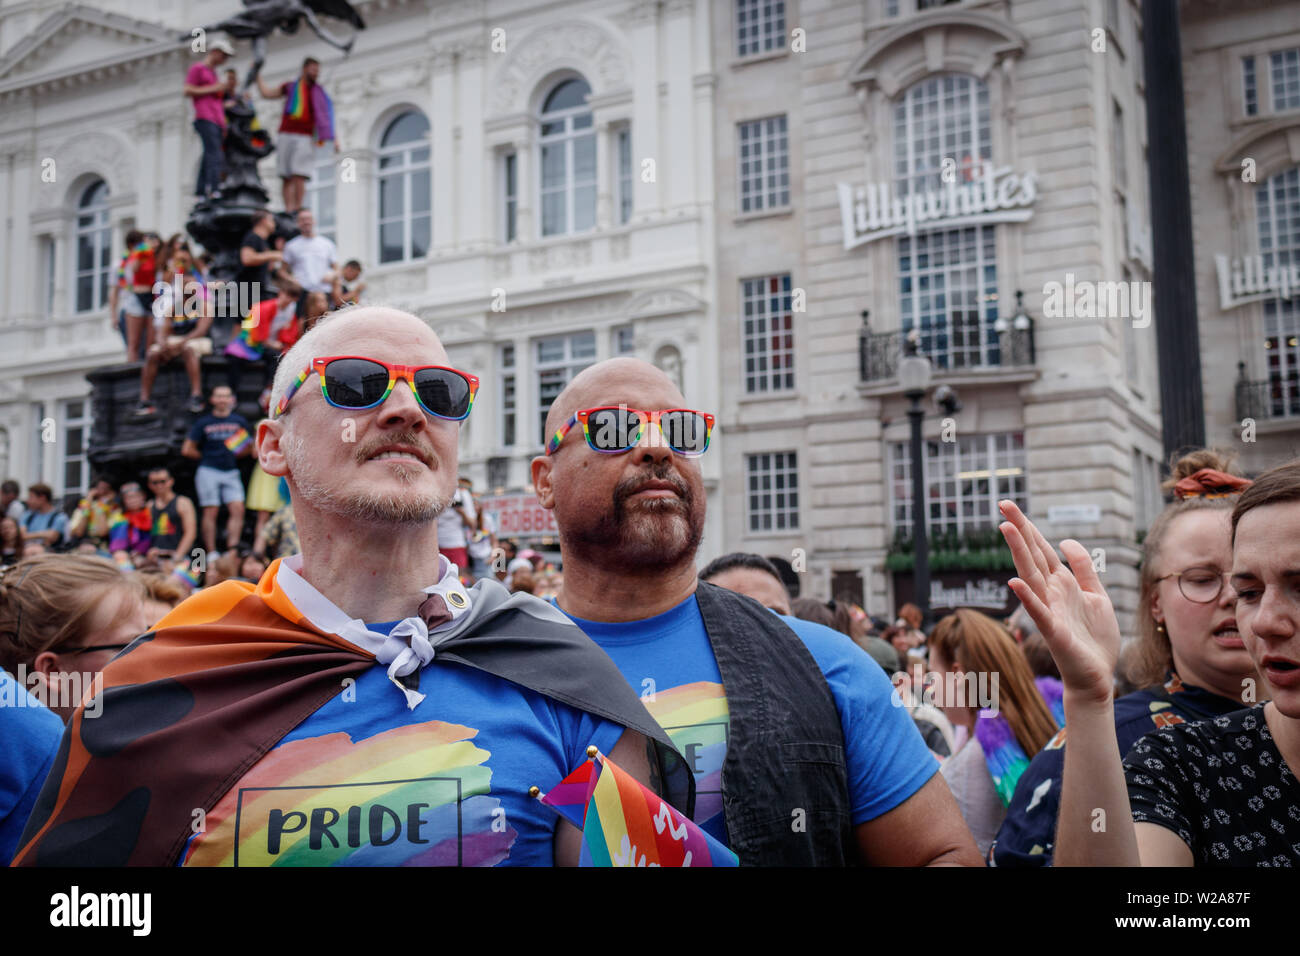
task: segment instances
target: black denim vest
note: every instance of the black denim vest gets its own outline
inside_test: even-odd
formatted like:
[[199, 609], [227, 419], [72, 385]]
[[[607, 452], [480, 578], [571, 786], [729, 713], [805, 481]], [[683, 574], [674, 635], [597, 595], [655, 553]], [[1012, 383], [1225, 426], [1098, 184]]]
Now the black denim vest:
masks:
[[722, 679], [730, 717], [727, 751], [722, 771], [723, 805], [730, 845], [743, 865], [778, 866], [843, 866], [856, 864], [858, 855], [852, 832], [843, 732], [838, 711], [825, 676], [802, 640], [781, 620], [755, 600], [701, 581], [695, 593]]

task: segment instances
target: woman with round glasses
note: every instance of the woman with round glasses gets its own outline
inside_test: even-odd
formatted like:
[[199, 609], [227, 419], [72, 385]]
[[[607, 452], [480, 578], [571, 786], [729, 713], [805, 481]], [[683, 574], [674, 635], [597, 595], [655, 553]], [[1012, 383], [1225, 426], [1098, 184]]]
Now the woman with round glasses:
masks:
[[1042, 630], [1063, 675], [1069, 743], [1065, 764], [1055, 860], [1061, 865], [1294, 866], [1300, 863], [1300, 788], [1294, 770], [1300, 766], [1300, 598], [1295, 585], [1300, 548], [1300, 461], [1267, 471], [1239, 495], [1229, 519], [1232, 548], [1231, 583], [1236, 595], [1235, 617], [1244, 645], [1262, 680], [1245, 684], [1247, 706], [1216, 717], [1172, 725], [1147, 733], [1120, 760], [1109, 690], [1119, 647], [1119, 630], [1113, 609], [1087, 552], [1078, 542], [1067, 540], [1060, 545], [1069, 567], [1012, 502], [1001, 502], [1002, 527], [1020, 575], [1010, 585]]
[[[1231, 560], [1229, 517], [1240, 491], [1251, 483], [1233, 473], [1230, 460], [1214, 451], [1205, 449], [1186, 454], [1174, 464], [1170, 478], [1163, 487], [1175, 498], [1152, 523], [1144, 540], [1136, 620], [1138, 633], [1128, 677], [1140, 690], [1114, 700], [1114, 729], [1121, 754], [1148, 732], [1227, 714], [1242, 707], [1242, 694], [1258, 678], [1237, 629], [1234, 591], [1225, 583]], [[1068, 727], [1056, 735], [1032, 761], [1019, 780], [990, 855], [992, 864], [1000, 866], [1039, 866], [1052, 864]]]

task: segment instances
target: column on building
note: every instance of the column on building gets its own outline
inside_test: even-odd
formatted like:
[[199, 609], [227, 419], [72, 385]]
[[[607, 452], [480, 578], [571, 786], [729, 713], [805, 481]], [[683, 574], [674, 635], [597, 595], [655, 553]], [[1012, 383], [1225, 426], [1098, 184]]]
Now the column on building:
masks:
[[618, 174], [616, 166], [616, 153], [613, 147], [612, 139], [615, 134], [610, 123], [606, 121], [596, 122], [596, 158], [597, 180], [596, 215], [596, 229], [601, 230], [609, 229], [613, 221], [612, 210], [612, 198]]
[[8, 264], [7, 286], [5, 293], [8, 316], [22, 316], [25, 311], [25, 291], [29, 289], [34, 271], [33, 241], [29, 230], [30, 198], [38, 187], [40, 170], [35, 161], [35, 152], [29, 147], [21, 147], [9, 156], [9, 219], [11, 223], [10, 240], [3, 255]]
[[693, 0], [670, 0], [666, 7], [664, 71], [668, 86], [668, 115], [676, 118], [676, 125], [664, 143], [666, 169], [660, 168], [657, 173], [665, 182], [667, 205], [676, 208], [696, 202], [694, 167], [694, 154], [697, 144], [691, 136], [680, 134], [679, 129], [689, 129], [693, 98], [692, 15]]
[[340, 153], [338, 157], [338, 178], [335, 193], [335, 215], [337, 243], [340, 261], [356, 258], [366, 267], [374, 266], [375, 262], [367, 262], [370, 252], [378, 247], [373, 237], [376, 219], [370, 215], [372, 209], [377, 217], [377, 197], [374, 203], [369, 201], [376, 193], [374, 174], [376, 152], [370, 147], [371, 137], [357, 136], [357, 145]]
[[467, 43], [461, 47], [457, 57], [457, 127], [459, 131], [456, 187], [459, 206], [458, 222], [459, 226], [458, 244], [463, 248], [481, 250], [492, 246], [495, 233], [493, 211], [497, 197], [493, 172], [498, 166], [487, 157], [482, 116], [486, 65], [483, 45], [478, 43]]
[[182, 200], [193, 190], [193, 182], [186, 188], [182, 182], [182, 158], [184, 154], [182, 147], [182, 123], [178, 115], [168, 115], [158, 124], [161, 148], [159, 178], [157, 182], [159, 190], [159, 230], [165, 237], [182, 230], [189, 210]]
[[432, 142], [432, 229], [431, 254], [449, 252], [459, 240], [461, 227], [458, 221], [456, 193], [464, 187], [456, 181], [454, 132], [457, 122], [455, 91], [455, 56], [450, 48], [437, 48], [430, 55], [432, 109], [429, 117]]
[[[655, 52], [658, 48], [657, 3], [643, 2], [634, 7], [629, 16], [628, 39], [630, 48], [638, 53], [633, 59], [633, 113], [632, 126], [634, 217], [662, 209], [659, 167], [664, 163], [659, 132], [659, 66]], [[654, 159], [656, 171], [653, 181], [647, 182], [641, 174], [641, 165], [644, 159]]]

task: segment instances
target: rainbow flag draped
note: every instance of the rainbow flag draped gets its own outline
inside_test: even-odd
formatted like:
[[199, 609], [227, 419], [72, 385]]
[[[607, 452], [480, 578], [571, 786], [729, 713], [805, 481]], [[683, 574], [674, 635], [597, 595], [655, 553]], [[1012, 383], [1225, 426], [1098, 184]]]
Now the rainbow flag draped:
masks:
[[598, 751], [595, 759], [587, 761], [539, 799], [584, 831], [579, 866], [738, 867], [738, 856]]
[[304, 119], [308, 114], [310, 99], [310, 94], [307, 81], [300, 77], [296, 82], [291, 85], [284, 110], [284, 114], [296, 120]]

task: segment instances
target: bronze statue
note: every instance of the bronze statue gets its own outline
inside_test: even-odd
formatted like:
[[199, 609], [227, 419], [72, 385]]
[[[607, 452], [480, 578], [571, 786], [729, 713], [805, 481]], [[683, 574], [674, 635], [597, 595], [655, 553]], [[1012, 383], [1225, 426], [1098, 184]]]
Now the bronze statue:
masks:
[[[246, 8], [243, 12], [203, 28], [206, 31], [222, 31], [233, 37], [251, 40], [253, 62], [245, 78], [242, 89], [247, 89], [255, 82], [265, 59], [267, 37], [277, 29], [286, 34], [294, 34], [304, 20], [321, 39], [347, 54], [355, 41], [355, 34], [345, 42], [337, 38], [322, 26], [315, 14], [319, 14], [350, 22], [356, 30], [365, 29], [364, 21], [347, 0], [243, 0]], [[189, 34], [184, 39], [193, 39]]]

